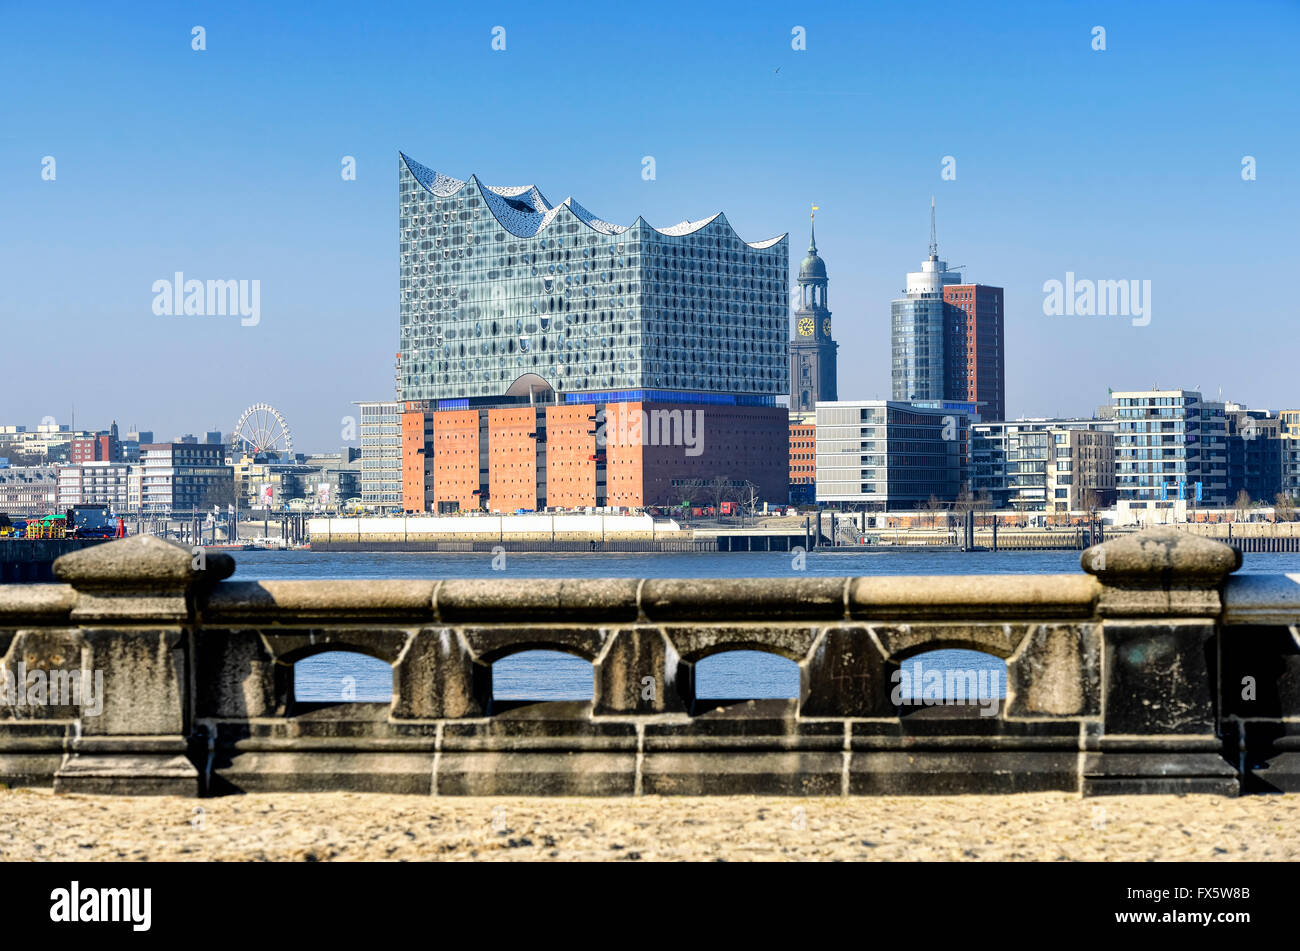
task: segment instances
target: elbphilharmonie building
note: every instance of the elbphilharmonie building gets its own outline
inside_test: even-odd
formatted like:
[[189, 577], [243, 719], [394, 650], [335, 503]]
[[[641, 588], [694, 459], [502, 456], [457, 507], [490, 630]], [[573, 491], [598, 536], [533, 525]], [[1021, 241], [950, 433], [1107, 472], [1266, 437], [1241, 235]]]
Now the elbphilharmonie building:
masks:
[[404, 512], [518, 511], [686, 506], [709, 486], [714, 500], [747, 498], [784, 503], [788, 497], [788, 418], [775, 399], [788, 388], [788, 245], [785, 235], [750, 243], [738, 236], [723, 215], [656, 229], [640, 218], [625, 227], [598, 218], [570, 198], [552, 205], [535, 186], [498, 187], [447, 177], [400, 154], [400, 348], [397, 380], [402, 454], [401, 497]]
[[557, 402], [582, 402], [617, 391], [651, 391], [694, 401], [772, 405], [788, 384], [788, 245], [785, 235], [751, 243], [740, 239], [723, 215], [656, 229], [640, 218], [627, 227], [601, 220], [571, 198], [552, 205], [535, 186], [497, 187], [445, 176], [400, 155], [400, 386], [402, 398], [441, 401], [499, 397], [533, 374], [555, 391]]

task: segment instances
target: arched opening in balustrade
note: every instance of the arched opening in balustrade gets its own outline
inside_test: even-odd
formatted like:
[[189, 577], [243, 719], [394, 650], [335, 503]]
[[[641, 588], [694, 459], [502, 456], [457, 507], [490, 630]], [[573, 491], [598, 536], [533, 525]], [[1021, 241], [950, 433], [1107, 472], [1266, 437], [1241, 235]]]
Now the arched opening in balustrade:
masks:
[[748, 649], [739, 649], [714, 653], [702, 658], [695, 664], [694, 689], [695, 698], [703, 700], [737, 700], [798, 699], [800, 692], [800, 671], [797, 662], [772, 652]]
[[494, 711], [528, 703], [568, 701], [592, 702], [594, 695], [594, 668], [590, 660], [577, 654], [551, 649], [522, 649], [499, 657], [491, 665], [491, 703]]
[[1004, 659], [993, 654], [965, 648], [939, 648], [908, 654], [892, 673], [891, 698], [903, 717], [908, 715], [994, 717], [1000, 716], [1007, 691], [1007, 666]]
[[326, 648], [297, 658], [292, 665], [292, 696], [295, 705], [307, 704], [312, 706], [357, 703], [391, 704], [393, 699], [393, 669], [391, 663], [378, 657], [345, 648]]

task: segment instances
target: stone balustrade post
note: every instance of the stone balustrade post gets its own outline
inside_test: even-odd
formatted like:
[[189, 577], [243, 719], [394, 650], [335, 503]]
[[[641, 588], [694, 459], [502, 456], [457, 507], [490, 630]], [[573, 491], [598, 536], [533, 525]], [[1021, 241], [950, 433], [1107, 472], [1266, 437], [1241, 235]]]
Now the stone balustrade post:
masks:
[[638, 625], [619, 628], [613, 632], [605, 649], [594, 665], [595, 671], [594, 714], [605, 715], [653, 714], [685, 711], [677, 680], [680, 663], [676, 650], [659, 627], [648, 625]]
[[1235, 768], [1223, 757], [1223, 743], [1217, 732], [1217, 636], [1222, 607], [1221, 590], [1228, 575], [1241, 565], [1241, 552], [1223, 544], [1166, 526], [1087, 548], [1081, 558], [1082, 567], [1103, 582], [1097, 609], [1103, 628], [1102, 713], [1099, 733], [1087, 737], [1082, 781], [1084, 795], [1144, 793], [1213, 793], [1236, 796], [1240, 788]]
[[192, 709], [194, 591], [233, 574], [234, 561], [224, 553], [201, 554], [152, 536], [136, 536], [67, 554], [53, 564], [56, 577], [74, 587], [77, 596], [69, 616], [79, 638], [83, 677], [102, 678], [102, 710], [82, 708], [69, 755], [54, 776], [55, 792], [196, 795], [200, 792], [200, 776], [187, 755]]

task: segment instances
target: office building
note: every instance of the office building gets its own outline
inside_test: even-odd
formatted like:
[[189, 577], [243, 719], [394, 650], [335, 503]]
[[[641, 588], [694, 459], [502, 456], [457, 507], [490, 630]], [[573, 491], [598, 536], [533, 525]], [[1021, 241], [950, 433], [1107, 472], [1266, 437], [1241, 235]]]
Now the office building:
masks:
[[301, 464], [307, 472], [298, 479], [299, 494], [315, 509], [343, 509], [350, 502], [354, 503], [361, 498], [361, 450], [353, 447], [345, 447], [338, 452], [309, 454], [303, 457]]
[[1005, 345], [1003, 329], [1003, 288], [963, 282], [961, 273], [939, 259], [932, 201], [930, 252], [920, 271], [907, 273], [904, 296], [891, 302], [891, 381], [894, 401], [959, 401], [976, 403], [982, 420], [1005, 419]]
[[361, 446], [361, 497], [363, 505], [368, 509], [384, 511], [401, 509], [403, 499], [402, 474], [402, 457], [401, 404], [394, 401], [359, 401], [355, 404], [361, 408], [360, 432]]
[[1229, 503], [1235, 505], [1239, 495], [1244, 492], [1254, 501], [1272, 505], [1275, 497], [1283, 489], [1283, 431], [1281, 418], [1267, 410], [1252, 410], [1229, 402], [1225, 407], [1225, 441], [1227, 457], [1227, 476], [1226, 497]]
[[1288, 409], [1279, 411], [1278, 415], [1281, 440], [1280, 444], [1281, 462], [1281, 492], [1295, 498], [1300, 496], [1300, 409]]
[[124, 462], [94, 461], [58, 467], [57, 477], [58, 507], [61, 511], [75, 505], [94, 504], [108, 505], [112, 511], [123, 513], [130, 510], [131, 501], [130, 488], [132, 472], [136, 467]]
[[140, 455], [139, 450], [141, 445], [146, 445], [155, 442], [153, 431], [141, 431], [134, 428], [127, 432], [120, 445], [121, 461], [138, 464]]
[[988, 500], [994, 508], [1011, 508], [1027, 512], [1062, 513], [1107, 508], [1115, 502], [1114, 453], [1114, 421], [1102, 419], [1060, 419], [1038, 418], [1012, 421], [977, 422], [972, 425], [970, 466], [972, 491], [976, 498]]
[[229, 504], [234, 501], [234, 482], [233, 469], [225, 463], [222, 446], [177, 442], [147, 444], [140, 447], [141, 462], [140, 507], [144, 513], [180, 513]]
[[970, 428], [970, 450], [968, 458], [968, 472], [973, 497], [987, 503], [990, 508], [999, 510], [1011, 507], [1011, 499], [1018, 491], [1012, 487], [1012, 472], [1014, 465], [1009, 459], [1009, 435], [1004, 425], [973, 423]]
[[73, 430], [70, 426], [56, 423], [42, 423], [32, 429], [22, 425], [0, 425], [0, 446], [9, 457], [27, 456], [50, 462], [67, 461], [72, 441], [91, 437], [94, 433]]
[[122, 462], [123, 460], [117, 425], [115, 420], [108, 431], [73, 438], [70, 443], [69, 452], [69, 464], [78, 465], [94, 462]]
[[943, 284], [945, 327], [944, 351], [945, 373], [944, 395], [946, 399], [968, 401], [978, 405], [981, 419], [1005, 420], [1004, 334], [1003, 327], [1003, 289], [978, 283]]
[[923, 507], [932, 500], [951, 503], [969, 486], [964, 451], [970, 419], [968, 414], [942, 408], [925, 408], [902, 402], [875, 400], [820, 403], [816, 411], [816, 501], [846, 508], [880, 511]]
[[816, 416], [815, 412], [792, 412], [790, 418], [789, 468], [790, 502], [796, 505], [807, 505], [816, 502]]
[[1115, 440], [1117, 501], [1141, 508], [1173, 508], [1176, 501], [1199, 507], [1222, 507], [1228, 504], [1225, 405], [1221, 402], [1205, 401], [1197, 390], [1157, 390], [1112, 392], [1117, 424]]
[[44, 515], [55, 511], [57, 503], [57, 477], [58, 467], [50, 465], [10, 467], [0, 468], [0, 512], [12, 517]]
[[1053, 427], [1051, 431], [1053, 456], [1047, 470], [1046, 493], [1046, 511], [1054, 513], [1089, 512], [1111, 508], [1115, 502], [1115, 436], [1113, 430], [1101, 427], [1079, 426], [1075, 427]]
[[1280, 425], [1280, 435], [1285, 438], [1295, 438], [1300, 439], [1300, 410], [1282, 410], [1277, 413]]

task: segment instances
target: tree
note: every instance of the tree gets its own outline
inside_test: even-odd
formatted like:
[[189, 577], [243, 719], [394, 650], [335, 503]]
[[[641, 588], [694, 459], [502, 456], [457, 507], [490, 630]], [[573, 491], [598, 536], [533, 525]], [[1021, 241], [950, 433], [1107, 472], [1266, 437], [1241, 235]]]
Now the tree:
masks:
[[922, 508], [927, 514], [930, 529], [934, 529], [936, 522], [938, 513], [944, 510], [946, 504], [938, 500], [935, 495], [931, 494], [929, 498]]
[[1240, 489], [1236, 497], [1235, 504], [1236, 513], [1238, 520], [1244, 519], [1246, 511], [1250, 508], [1252, 500], [1250, 494], [1244, 489]]
[[23, 448], [18, 443], [0, 444], [0, 458], [7, 458], [11, 467], [29, 467], [47, 464], [46, 458], [39, 453], [32, 452]]
[[1275, 518], [1282, 521], [1292, 521], [1295, 517], [1295, 501], [1291, 494], [1286, 492], [1280, 492], [1275, 497]]
[[721, 514], [721, 504], [725, 497], [731, 494], [732, 487], [726, 476], [718, 476], [709, 483], [708, 489], [712, 496], [714, 504], [713, 505], [714, 515], [717, 516]]
[[212, 485], [207, 488], [203, 497], [202, 508], [211, 509], [214, 505], [223, 508], [235, 502], [235, 492], [233, 480], [224, 481]]
[[976, 501], [969, 488], [963, 486], [958, 495], [953, 507], [955, 513], [964, 517], [965, 513], [969, 511], [973, 511], [977, 505]]
[[1090, 486], [1084, 488], [1081, 492], [1081, 503], [1084, 510], [1089, 514], [1090, 518], [1095, 518], [1098, 507], [1100, 494], [1096, 488]]
[[673, 485], [668, 492], [668, 503], [670, 507], [683, 509], [685, 517], [689, 518], [692, 505], [700, 493], [701, 487], [699, 480], [687, 479]]
[[746, 479], [742, 484], [740, 501], [742, 506], [742, 528], [744, 524], [746, 512], [751, 519], [756, 518], [756, 504], [758, 493], [757, 485]]

